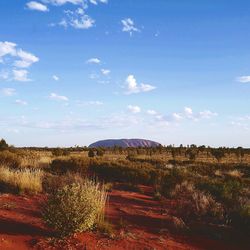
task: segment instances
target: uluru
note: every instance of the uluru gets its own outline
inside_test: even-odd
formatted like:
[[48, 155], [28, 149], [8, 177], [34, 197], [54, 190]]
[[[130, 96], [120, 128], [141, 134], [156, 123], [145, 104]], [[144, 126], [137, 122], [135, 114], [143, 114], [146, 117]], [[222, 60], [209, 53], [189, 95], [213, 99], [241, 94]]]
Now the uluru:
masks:
[[124, 148], [133, 147], [157, 147], [161, 145], [160, 143], [154, 141], [142, 139], [108, 139], [106, 140], [101, 140], [93, 143], [88, 146], [91, 148], [104, 147], [108, 148], [109, 147], [114, 147], [116, 146]]

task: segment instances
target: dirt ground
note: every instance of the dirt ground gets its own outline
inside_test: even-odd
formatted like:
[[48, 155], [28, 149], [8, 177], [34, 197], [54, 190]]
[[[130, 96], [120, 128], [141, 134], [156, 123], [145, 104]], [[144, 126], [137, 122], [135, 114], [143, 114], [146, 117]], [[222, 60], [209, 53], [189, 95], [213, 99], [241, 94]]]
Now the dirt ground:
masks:
[[219, 240], [213, 240], [207, 237], [199, 235], [190, 235], [184, 234], [176, 230], [176, 224], [173, 216], [169, 215], [169, 211], [174, 208], [173, 201], [167, 200], [163, 203], [155, 200], [149, 187], [142, 186], [143, 193], [125, 191], [120, 188], [116, 189], [110, 192], [108, 205], [106, 209], [106, 218], [114, 227], [115, 234], [112, 238], [96, 232], [91, 232], [78, 234], [71, 238], [63, 241], [57, 240], [53, 237], [53, 232], [43, 224], [39, 208], [45, 196], [41, 195], [33, 196], [19, 196], [8, 194], [0, 194], [0, 249], [6, 250], [39, 249], [102, 249], [153, 250], [160, 249], [168, 250], [201, 249], [216, 250], [245, 249]]

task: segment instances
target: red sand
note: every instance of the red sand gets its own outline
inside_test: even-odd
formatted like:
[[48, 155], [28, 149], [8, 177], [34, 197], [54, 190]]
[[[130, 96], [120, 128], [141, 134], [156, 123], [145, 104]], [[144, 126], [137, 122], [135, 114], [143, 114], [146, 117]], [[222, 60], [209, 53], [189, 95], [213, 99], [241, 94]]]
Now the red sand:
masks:
[[184, 236], [179, 233], [171, 231], [172, 219], [166, 212], [173, 207], [169, 201], [166, 202], [164, 210], [159, 201], [154, 201], [149, 188], [143, 186], [144, 194], [119, 190], [114, 190], [110, 193], [109, 202], [106, 213], [108, 221], [115, 226], [116, 236], [112, 239], [98, 233], [82, 233], [77, 235], [73, 238], [66, 242], [54, 244], [58, 247], [52, 247], [52, 234], [50, 230], [45, 227], [41, 219], [41, 215], [39, 211], [39, 207], [45, 196], [17, 196], [9, 194], [4, 194], [0, 195], [0, 249], [6, 250], [39, 249], [102, 249], [152, 250], [155, 249], [173, 250], [194, 249], [224, 250], [235, 249], [243, 249], [230, 246], [229, 244], [199, 236]]

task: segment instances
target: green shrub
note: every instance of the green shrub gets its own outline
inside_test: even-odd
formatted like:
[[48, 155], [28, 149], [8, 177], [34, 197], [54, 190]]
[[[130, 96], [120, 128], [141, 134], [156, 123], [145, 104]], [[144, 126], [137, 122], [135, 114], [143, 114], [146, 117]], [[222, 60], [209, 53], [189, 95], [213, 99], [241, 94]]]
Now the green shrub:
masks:
[[171, 196], [171, 192], [175, 187], [176, 185], [181, 183], [184, 181], [185, 175], [183, 171], [183, 170], [177, 168], [177, 167], [173, 167], [175, 168], [171, 169], [169, 173], [165, 175], [162, 179], [161, 188], [161, 192], [163, 195], [168, 197]]
[[93, 160], [90, 164], [90, 170], [92, 171], [100, 177], [107, 181], [120, 182], [128, 182], [134, 184], [154, 184], [157, 178], [159, 171], [154, 167], [150, 164], [146, 163], [131, 162], [127, 160], [119, 161], [103, 161]]
[[90, 149], [88, 153], [88, 155], [91, 159], [92, 158], [96, 156], [96, 151], [95, 151], [92, 149]]
[[82, 157], [71, 157], [67, 158], [61, 158], [53, 160], [51, 164], [51, 171], [60, 174], [64, 174], [68, 172], [76, 172], [84, 174], [86, 174], [87, 170], [88, 170], [89, 162], [86, 158]]
[[53, 149], [52, 152], [53, 156], [58, 156], [56, 157], [61, 156], [66, 156], [70, 155], [70, 152], [68, 150], [60, 148], [55, 148], [57, 149]]
[[65, 186], [49, 196], [47, 201], [43, 208], [43, 217], [46, 223], [51, 227], [57, 231], [58, 235], [62, 237], [74, 234], [74, 233], [79, 232], [85, 231], [93, 228], [96, 223], [103, 221], [104, 217], [104, 211], [105, 205], [107, 198], [107, 194], [99, 185], [92, 181], [87, 180], [82, 184], [76, 183], [69, 185]]
[[8, 149], [9, 146], [4, 139], [1, 139], [0, 142], [0, 151], [3, 150], [4, 150]]

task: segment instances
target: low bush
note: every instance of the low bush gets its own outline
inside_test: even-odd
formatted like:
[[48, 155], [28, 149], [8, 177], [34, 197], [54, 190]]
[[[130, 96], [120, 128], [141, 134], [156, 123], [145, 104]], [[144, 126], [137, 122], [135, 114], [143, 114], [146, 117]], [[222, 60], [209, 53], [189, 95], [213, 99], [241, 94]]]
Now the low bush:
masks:
[[212, 221], [214, 217], [216, 222], [224, 221], [224, 209], [222, 205], [215, 200], [211, 194], [207, 193], [201, 191], [196, 189], [193, 184], [186, 182], [177, 185], [176, 186], [173, 192], [173, 196], [177, 199], [176, 207], [178, 212], [186, 221], [204, 220]]
[[176, 167], [170, 169], [169, 173], [165, 175], [162, 179], [161, 188], [160, 186], [161, 192], [164, 196], [170, 197], [171, 195], [171, 193], [177, 184], [179, 184], [183, 182], [185, 177], [185, 174], [183, 170]]
[[53, 160], [51, 164], [51, 168], [52, 172], [59, 174], [64, 174], [68, 172], [73, 172], [77, 173], [86, 174], [89, 166], [89, 160], [83, 157], [67, 157], [65, 158], [60, 158]]
[[146, 163], [139, 163], [135, 162], [131, 163], [131, 162], [127, 160], [117, 161], [103, 161], [93, 160], [90, 164], [90, 170], [98, 176], [103, 179], [107, 181], [118, 182], [128, 182], [132, 184], [153, 184], [156, 182], [159, 171], [150, 164]]
[[43, 172], [39, 170], [26, 169], [18, 170], [13, 170], [9, 168], [5, 167], [1, 167], [0, 170], [0, 191], [2, 192], [21, 193], [37, 193], [42, 191], [42, 184]]
[[21, 159], [17, 154], [7, 151], [0, 151], [0, 166], [5, 166], [11, 168], [15, 168], [15, 169], [20, 167], [21, 165]]
[[57, 148], [52, 150], [52, 155], [57, 157], [60, 156], [66, 156], [70, 155], [70, 154], [69, 150], [64, 149], [60, 148]]
[[93, 181], [85, 180], [82, 184], [78, 183], [67, 185], [53, 193], [49, 195], [48, 199], [43, 208], [43, 217], [46, 223], [51, 227], [57, 231], [58, 235], [62, 237], [74, 234], [74, 233], [79, 232], [85, 231], [93, 228], [95, 224], [104, 220], [104, 211], [107, 198], [107, 195], [103, 188], [101, 188], [99, 184]]

